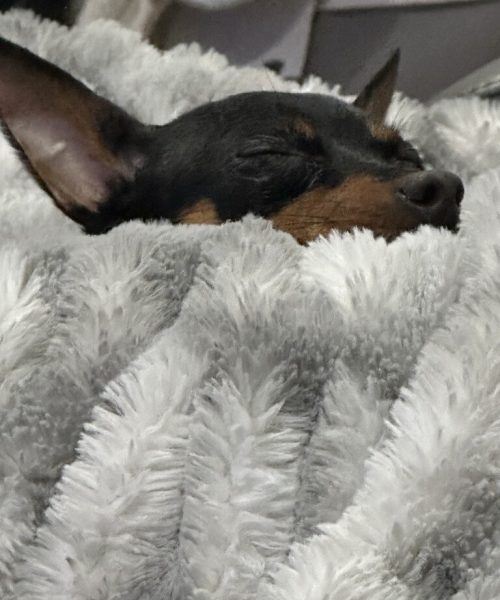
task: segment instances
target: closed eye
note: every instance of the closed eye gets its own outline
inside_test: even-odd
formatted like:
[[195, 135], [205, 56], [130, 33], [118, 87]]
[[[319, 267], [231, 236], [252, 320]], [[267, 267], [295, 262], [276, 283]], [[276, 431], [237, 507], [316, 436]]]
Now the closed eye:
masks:
[[422, 160], [420, 156], [413, 146], [405, 142], [398, 150], [398, 160], [401, 162], [407, 163], [420, 169], [424, 168]]
[[236, 157], [239, 158], [259, 157], [276, 155], [283, 156], [290, 156], [303, 155], [297, 151], [292, 151], [287, 149], [271, 148], [266, 149], [248, 149], [236, 152]]
[[378, 149], [382, 154], [385, 160], [394, 161], [402, 165], [423, 170], [424, 168], [423, 162], [417, 150], [408, 142], [407, 142], [398, 136], [396, 139], [385, 141], [382, 144], [378, 143]]
[[283, 139], [279, 137], [270, 135], [259, 135], [244, 141], [244, 145], [238, 149], [236, 155], [238, 158], [271, 155], [286, 155], [297, 154], [297, 150]]
[[238, 181], [246, 187], [246, 193], [257, 195], [266, 200], [267, 204], [278, 204], [283, 200], [295, 197], [311, 187], [321, 176], [323, 163], [317, 157], [306, 154], [286, 139], [270, 135], [260, 135], [246, 140], [236, 151], [227, 166], [232, 170], [232, 182]]

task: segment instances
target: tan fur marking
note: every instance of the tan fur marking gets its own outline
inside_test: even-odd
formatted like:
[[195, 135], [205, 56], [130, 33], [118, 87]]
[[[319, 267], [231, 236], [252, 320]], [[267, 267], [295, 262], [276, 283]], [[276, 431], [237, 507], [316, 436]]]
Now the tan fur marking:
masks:
[[315, 130], [312, 124], [301, 118], [296, 118], [293, 124], [293, 129], [298, 133], [309, 139], [314, 138], [316, 134]]
[[183, 211], [182, 212], [179, 217], [178, 222], [188, 224], [220, 224], [221, 221], [214, 203], [210, 198], [203, 198]]
[[371, 128], [372, 135], [377, 139], [383, 142], [392, 142], [397, 143], [401, 138], [399, 132], [394, 128], [389, 126], [383, 125], [373, 125]]
[[419, 222], [416, 216], [394, 197], [395, 182], [382, 182], [371, 176], [362, 175], [349, 178], [336, 188], [317, 188], [306, 193], [294, 200], [270, 217], [275, 227], [288, 232], [302, 244], [312, 240], [321, 235], [326, 236], [332, 229], [347, 231], [357, 227], [371, 229], [377, 234], [390, 239], [403, 232], [417, 227]]

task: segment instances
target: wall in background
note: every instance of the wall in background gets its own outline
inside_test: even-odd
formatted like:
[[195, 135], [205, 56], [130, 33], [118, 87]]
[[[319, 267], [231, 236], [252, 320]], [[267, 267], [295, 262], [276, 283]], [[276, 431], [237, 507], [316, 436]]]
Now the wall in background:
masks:
[[323, 11], [318, 13], [312, 30], [306, 70], [332, 82], [342, 82], [347, 92], [356, 93], [386, 59], [391, 51], [399, 47], [402, 53], [398, 87], [411, 96], [424, 100], [428, 99], [472, 71], [490, 61], [500, 57], [500, 0], [420, 7], [404, 7], [359, 11]]
[[197, 41], [205, 48], [211, 47], [228, 56], [232, 63], [240, 65], [246, 64], [261, 65], [270, 62], [280, 63], [282, 67], [281, 72], [285, 77], [298, 78], [303, 74], [316, 4], [316, 0], [262, 0], [219, 11], [206, 11], [175, 3], [167, 9], [154, 30], [152, 36], [154, 43], [163, 48], [169, 48], [179, 43]]
[[[402, 56], [398, 87], [411, 96], [424, 100], [428, 99], [471, 72], [500, 56], [500, 0], [463, 0], [425, 6], [398, 6], [365, 10], [345, 10], [349, 4], [360, 0], [323, 0], [318, 4], [313, 0], [259, 0], [238, 7], [220, 11], [206, 11], [175, 3], [166, 9], [153, 30], [152, 41], [161, 48], [168, 48], [178, 43], [197, 41], [206, 49], [212, 47], [225, 54], [233, 64], [274, 64], [282, 67], [282, 75], [292, 78], [300, 78], [308, 74], [315, 74], [332, 83], [341, 83], [347, 92], [356, 94], [396, 47], [401, 48]], [[42, 15], [71, 23], [82, 0], [0, 0], [0, 9], [4, 10], [13, 5], [32, 8]], [[128, 0], [139, 4], [146, 0]], [[400, 3], [404, 0], [384, 0]], [[344, 10], [337, 9], [340, 1]]]

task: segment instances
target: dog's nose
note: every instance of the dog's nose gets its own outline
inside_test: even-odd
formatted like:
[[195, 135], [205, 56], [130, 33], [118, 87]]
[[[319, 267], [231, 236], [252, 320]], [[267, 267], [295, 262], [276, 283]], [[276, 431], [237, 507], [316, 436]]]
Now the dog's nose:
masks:
[[424, 222], [434, 225], [455, 229], [458, 223], [460, 205], [464, 195], [464, 187], [460, 178], [448, 171], [432, 170], [434, 171], [423, 171], [406, 176], [401, 183], [398, 191], [401, 198], [417, 209], [422, 216]]
[[421, 207], [426, 207], [430, 208], [440, 203], [453, 204], [460, 206], [464, 193], [464, 188], [462, 182], [459, 177], [450, 172], [434, 170], [436, 171], [418, 172], [407, 177], [401, 186], [399, 191], [408, 201]]

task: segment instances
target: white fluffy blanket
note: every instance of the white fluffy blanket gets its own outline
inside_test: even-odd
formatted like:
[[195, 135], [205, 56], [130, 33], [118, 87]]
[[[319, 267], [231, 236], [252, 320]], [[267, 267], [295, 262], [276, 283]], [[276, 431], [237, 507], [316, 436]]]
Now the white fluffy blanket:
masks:
[[[31, 181], [4, 140], [0, 140], [0, 597], [4, 600], [186, 600], [364, 600], [491, 600], [500, 598], [500, 113], [498, 106], [478, 99], [452, 100], [427, 108], [399, 97], [391, 114], [431, 161], [458, 170], [468, 183], [460, 235], [424, 228], [389, 245], [365, 231], [342, 236], [335, 233], [304, 248], [256, 217], [220, 227], [126, 224], [101, 237], [85, 237]], [[159, 124], [202, 102], [248, 89], [299, 89], [268, 72], [229, 67], [223, 57], [191, 46], [160, 53], [114, 23], [100, 22], [71, 31], [49, 22], [39, 23], [29, 13], [13, 12], [0, 17], [0, 33], [53, 60], [142, 119]], [[315, 79], [299, 88], [334, 93]]]

